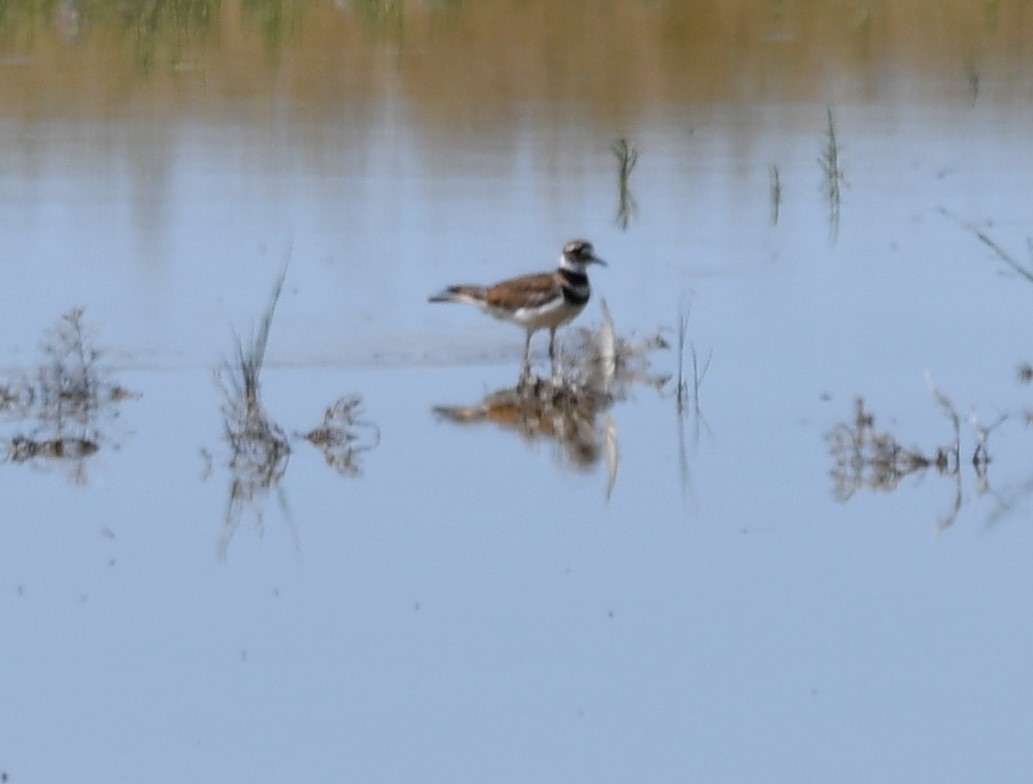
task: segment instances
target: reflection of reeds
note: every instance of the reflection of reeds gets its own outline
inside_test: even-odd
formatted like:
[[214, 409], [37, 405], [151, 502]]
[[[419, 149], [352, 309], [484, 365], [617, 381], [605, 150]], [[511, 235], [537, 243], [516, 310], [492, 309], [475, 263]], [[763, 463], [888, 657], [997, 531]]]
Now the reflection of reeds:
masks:
[[770, 187], [771, 219], [772, 225], [777, 225], [779, 219], [782, 194], [782, 188], [780, 178], [780, 173], [777, 165], [772, 164], [769, 169], [770, 181]]
[[935, 466], [942, 473], [949, 473], [949, 450], [941, 449], [931, 456], [925, 455], [920, 449], [904, 447], [892, 433], [876, 430], [874, 416], [866, 410], [862, 399], [857, 399], [854, 418], [850, 424], [840, 424], [829, 433], [830, 450], [835, 462], [832, 472], [837, 500], [848, 501], [857, 491], [864, 488], [887, 492], [893, 491], [905, 477]]
[[221, 0], [3, 0], [0, 4], [0, 45], [23, 41], [34, 44], [40, 30], [55, 29], [61, 41], [68, 43], [79, 42], [85, 34], [98, 30], [97, 38], [109, 45], [113, 32], [130, 41], [138, 67], [144, 72], [151, 71], [161, 58], [170, 65], [176, 66], [181, 52], [191, 41], [200, 39], [218, 26], [225, 3]]
[[218, 26], [224, 3], [219, 0], [4, 0], [0, 4], [0, 43], [7, 43], [12, 39], [24, 38], [32, 42], [35, 31], [50, 28], [56, 29], [61, 40], [70, 43], [80, 41], [84, 34], [99, 30], [98, 38], [108, 45], [112, 37], [106, 32], [116, 33], [131, 44], [137, 66], [144, 72], [150, 72], [157, 65], [177, 66], [182, 51], [192, 41], [201, 39]]
[[827, 125], [825, 135], [825, 146], [818, 160], [824, 176], [823, 187], [829, 208], [830, 237], [834, 240], [838, 233], [840, 217], [841, 195], [841, 184], [846, 180], [840, 161], [840, 149], [833, 114], [830, 107], [827, 107]]
[[[685, 356], [689, 314], [689, 305], [683, 305], [679, 310], [677, 335], [678, 367], [677, 371], [676, 404], [679, 415], [684, 415], [689, 409], [689, 384], [685, 372]], [[691, 357], [693, 374], [691, 388], [693, 406], [698, 415], [700, 411], [700, 390], [713, 356], [712, 350], [708, 355], [706, 361], [700, 366], [699, 357], [694, 343], [688, 342]]]
[[291, 449], [285, 431], [267, 416], [260, 400], [260, 379], [275, 309], [281, 294], [287, 268], [286, 263], [257, 328], [246, 347], [240, 337], [236, 336], [236, 362], [232, 366], [227, 362], [217, 374], [224, 392], [223, 412], [225, 437], [231, 451], [229, 466], [232, 476], [224, 528], [218, 547], [219, 558], [224, 558], [245, 506], [252, 506], [261, 525], [260, 500], [279, 483], [285, 473]]
[[[45, 439], [31, 438], [18, 434], [11, 439], [8, 454], [10, 461], [15, 463], [24, 462], [40, 458], [78, 461], [93, 454], [99, 450], [99, 445], [96, 441], [80, 436], [65, 436]], [[74, 474], [80, 482], [85, 480], [84, 466], [79, 466]]]
[[853, 423], [839, 425], [829, 433], [830, 451], [835, 461], [832, 473], [836, 497], [845, 502], [861, 489], [889, 492], [894, 491], [903, 479], [934, 469], [938, 475], [950, 478], [954, 484], [954, 498], [950, 510], [940, 518], [936, 530], [943, 531], [954, 523], [963, 505], [962, 469], [966, 460], [971, 466], [977, 481], [977, 497], [989, 489], [988, 469], [991, 461], [988, 442], [990, 433], [1009, 418], [1003, 415], [991, 426], [982, 426], [973, 415], [969, 420], [975, 434], [975, 445], [970, 454], [963, 454], [961, 443], [962, 418], [948, 396], [929, 381], [930, 392], [951, 424], [952, 436], [950, 442], [929, 452], [916, 447], [905, 447], [891, 432], [876, 430], [874, 416], [865, 409], [863, 399], [856, 400]]
[[677, 350], [678, 354], [676, 400], [676, 406], [680, 416], [687, 410], [688, 396], [688, 386], [685, 380], [684, 365], [686, 342], [688, 327], [688, 308], [684, 306], [679, 309], [677, 332]]
[[[854, 95], [898, 66], [923, 86], [938, 84], [966, 52], [985, 53], [983, 69], [1003, 77], [1023, 67], [1033, 25], [1033, 9], [1027, 0], [911, 0], [808, 3], [767, 0], [731, 0], [703, 3], [623, 3], [607, 6], [608, 13], [585, 14], [588, 4], [546, 2], [474, 3], [457, 0], [280, 0], [285, 8], [294, 8], [305, 27], [304, 39], [284, 35], [281, 79], [251, 80], [252, 90], [278, 90], [290, 83], [290, 99], [304, 108], [322, 103], [343, 108], [356, 98], [352, 79], [326, 79], [327, 74], [377, 55], [380, 29], [419, 56], [418, 62], [399, 61], [399, 89], [412, 101], [416, 117], [446, 119], [458, 130], [470, 117], [456, 105], [475, 107], [481, 120], [492, 117], [491, 130], [501, 131], [515, 106], [526, 99], [595, 106], [602, 124], [618, 124], [660, 105], [707, 106], [714, 96], [736, 96], [742, 78], [763, 86], [759, 100], [798, 102], [823, 91], [829, 69], [846, 73]], [[183, 0], [176, 4], [161, 0], [3, 0], [0, 4], [0, 43], [12, 41], [31, 56], [54, 103], [103, 117], [108, 102], [142, 98], [118, 62], [117, 44], [132, 58], [135, 49], [121, 30], [122, 17], [136, 18], [156, 7], [162, 8], [160, 44], [149, 58], [159, 69], [179, 52], [198, 51], [198, 61], [208, 71], [239, 79], [232, 66], [253, 57], [258, 25], [242, 23], [241, 0]], [[65, 63], [56, 50], [54, 7], [76, 7], [82, 19], [77, 61], [92, 62], [90, 83], [109, 98], [103, 102], [64, 71]], [[766, 57], [759, 57], [779, 30], [795, 40], [778, 61], [791, 79], [765, 80]], [[575, 78], [556, 79], [556, 42], [542, 31], [577, 30], [582, 34], [563, 41], [563, 53], [579, 67]], [[147, 92], [175, 100], [184, 87], [173, 74], [169, 80], [156, 79]], [[183, 21], [193, 7], [213, 14], [200, 52], [196, 24]], [[872, 8], [870, 43], [864, 46], [856, 15], [843, 9], [858, 7]], [[631, 39], [646, 57], [600, 56]], [[994, 8], [995, 23], [987, 23], [984, 8]], [[735, 132], [768, 132], [759, 124]], [[778, 28], [773, 30], [771, 9], [778, 9]], [[445, 25], [454, 16], [463, 24]], [[949, 91], [936, 100], [950, 101]]]
[[[710, 430], [702, 413], [700, 402], [700, 389], [711, 363], [713, 352], [709, 352], [706, 360], [701, 366], [694, 342], [687, 341], [690, 303], [684, 301], [679, 309], [677, 332], [677, 342], [678, 362], [675, 395], [675, 407], [679, 420], [678, 434], [679, 442], [679, 465], [683, 490], [689, 485], [689, 459], [685, 435], [685, 422], [690, 409], [693, 413], [694, 439], [698, 444], [702, 429]], [[687, 345], [691, 357], [692, 367], [691, 400], [690, 406], [690, 387], [685, 368], [685, 358]]]
[[294, 0], [242, 0], [241, 8], [242, 16], [261, 30], [270, 53], [277, 53], [287, 34], [299, 27], [305, 5]]
[[401, 37], [406, 27], [405, 22], [405, 0], [357, 0], [355, 9], [370, 31], [374, 32], [379, 35], [392, 35]]
[[85, 459], [99, 450], [107, 437], [102, 430], [103, 420], [117, 415], [117, 404], [132, 394], [110, 379], [108, 372], [99, 364], [104, 352], [94, 346], [82, 309], [72, 309], [63, 315], [49, 332], [42, 348], [47, 360], [34, 375], [26, 379], [0, 384], [0, 413], [19, 420], [36, 419], [39, 425], [28, 434], [18, 433], [9, 440], [6, 459], [12, 462], [23, 462], [41, 459], [72, 461], [74, 481], [85, 482]]
[[[163, 64], [175, 68], [181, 67], [182, 52], [188, 43], [195, 40], [201, 40], [217, 27], [221, 8], [221, 0], [148, 0], [148, 2], [120, 3], [117, 9], [104, 9], [118, 20], [123, 30], [134, 38], [135, 59], [138, 67], [146, 73]], [[85, 6], [82, 13], [84, 26], [90, 24], [91, 8]], [[97, 23], [102, 24], [106, 20], [98, 19]]]
[[429, 2], [416, 4], [402, 0], [335, 0], [335, 5], [347, 16], [352, 10], [361, 19], [369, 31], [379, 36], [401, 38], [409, 34], [412, 28], [411, 21], [422, 19], [429, 13], [437, 20], [449, 22], [454, 21], [463, 9], [464, 4], [456, 0], [433, 0]]
[[981, 78], [978, 65], [976, 59], [971, 56], [965, 59], [963, 68], [968, 89], [973, 105], [977, 101], [980, 88]]
[[339, 399], [326, 409], [322, 423], [304, 436], [307, 441], [321, 450], [328, 464], [341, 474], [347, 476], [356, 476], [360, 472], [359, 456], [379, 445], [380, 437], [379, 429], [373, 423], [361, 418], [361, 401], [358, 397], [348, 396]]
[[637, 148], [622, 137], [611, 148], [618, 162], [618, 208], [615, 220], [616, 225], [622, 230], [626, 230], [630, 222], [638, 213], [638, 206], [629, 186], [630, 176], [637, 162], [638, 154]]
[[267, 418], [260, 408], [251, 410], [244, 420], [234, 422], [227, 418], [225, 425], [225, 433], [232, 455], [230, 462], [231, 480], [224, 527], [217, 549], [220, 559], [225, 558], [229, 545], [238, 526], [245, 507], [250, 506], [254, 511], [260, 529], [262, 524], [262, 501], [270, 490], [277, 487], [286, 470], [290, 454], [290, 447], [284, 431], [278, 425]]

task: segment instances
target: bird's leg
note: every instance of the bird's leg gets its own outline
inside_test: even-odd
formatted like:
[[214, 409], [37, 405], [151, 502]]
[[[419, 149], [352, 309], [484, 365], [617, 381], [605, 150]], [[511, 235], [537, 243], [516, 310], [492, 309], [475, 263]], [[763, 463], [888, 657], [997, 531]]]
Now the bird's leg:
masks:
[[558, 381], [559, 377], [557, 370], [555, 347], [555, 342], [556, 328], [554, 327], [550, 329], [549, 353], [552, 375], [552, 379], [554, 383]]
[[531, 374], [530, 345], [533, 332], [529, 329], [526, 335], [522, 370], [520, 380], [520, 386], [530, 380]]

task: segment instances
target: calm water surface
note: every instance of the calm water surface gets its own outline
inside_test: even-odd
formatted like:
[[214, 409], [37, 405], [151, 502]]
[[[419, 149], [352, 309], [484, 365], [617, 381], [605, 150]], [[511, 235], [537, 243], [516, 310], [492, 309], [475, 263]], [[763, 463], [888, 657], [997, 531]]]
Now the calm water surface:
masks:
[[[215, 4], [146, 21], [102, 3], [14, 4], [0, 20], [0, 448], [0, 538], [0, 770], [11, 782], [110, 781], [1028, 781], [1033, 772], [1031, 442], [1021, 366], [1030, 360], [1033, 86], [1027, 5], [947, 2], [930, 22], [921, 3], [796, 6], [743, 0], [731, 4], [499, 5], [339, 3]], [[564, 339], [571, 354], [579, 326], [599, 327], [604, 298], [619, 337], [634, 345], [661, 333], [671, 348], [650, 351], [638, 366], [667, 384], [632, 383], [592, 421], [594, 459], [573, 459], [568, 443], [489, 421], [458, 425], [434, 408], [474, 405], [517, 382], [523, 334], [466, 308], [425, 303], [442, 285], [549, 269], [566, 239], [584, 235], [611, 265], [592, 273], [593, 302]], [[263, 467], [234, 452], [218, 370], [255, 331], [286, 263], [261, 380], [261, 407], [291, 449]], [[51, 381], [58, 358], [71, 309], [82, 308], [98, 401], [82, 418], [70, 417]], [[338, 398], [357, 399], [352, 441], [327, 456], [303, 438]], [[680, 412], [675, 396], [680, 363], [691, 385], [693, 351], [703, 380]], [[638, 151], [621, 208], [617, 140]], [[687, 315], [686, 347], [679, 363], [678, 314]], [[545, 338], [537, 336], [536, 367], [546, 371]]]

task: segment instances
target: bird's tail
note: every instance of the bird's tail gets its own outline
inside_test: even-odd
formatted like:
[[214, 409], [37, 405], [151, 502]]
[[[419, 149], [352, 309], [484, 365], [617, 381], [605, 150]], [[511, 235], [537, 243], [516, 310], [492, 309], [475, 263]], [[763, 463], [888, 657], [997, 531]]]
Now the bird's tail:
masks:
[[451, 286], [428, 298], [428, 302], [456, 302], [472, 304], [482, 304], [486, 296], [486, 288], [482, 286], [470, 285], [457, 285]]

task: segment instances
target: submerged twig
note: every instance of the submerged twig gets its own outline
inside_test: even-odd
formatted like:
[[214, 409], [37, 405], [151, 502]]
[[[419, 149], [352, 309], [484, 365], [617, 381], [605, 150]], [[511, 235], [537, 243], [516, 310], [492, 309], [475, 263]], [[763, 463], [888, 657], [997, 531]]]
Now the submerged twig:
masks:
[[[1012, 270], [1028, 280], [1033, 281], [1033, 271], [1018, 261], [1001, 246], [990, 237], [983, 231], [973, 229], [977, 238], [997, 254], [999, 258], [1005, 262]], [[1033, 257], [1033, 249], [1031, 249], [1031, 257]], [[1027, 241], [1029, 244], [1030, 240], [1028, 237]]]
[[985, 231], [970, 221], [966, 221], [956, 214], [941, 206], [938, 210], [940, 214], [956, 223], [962, 228], [971, 233], [981, 242], [985, 245], [1014, 272], [1029, 281], [1033, 282], [1033, 237], [1027, 237], [1027, 247], [1030, 258], [1030, 265], [1023, 264]]

